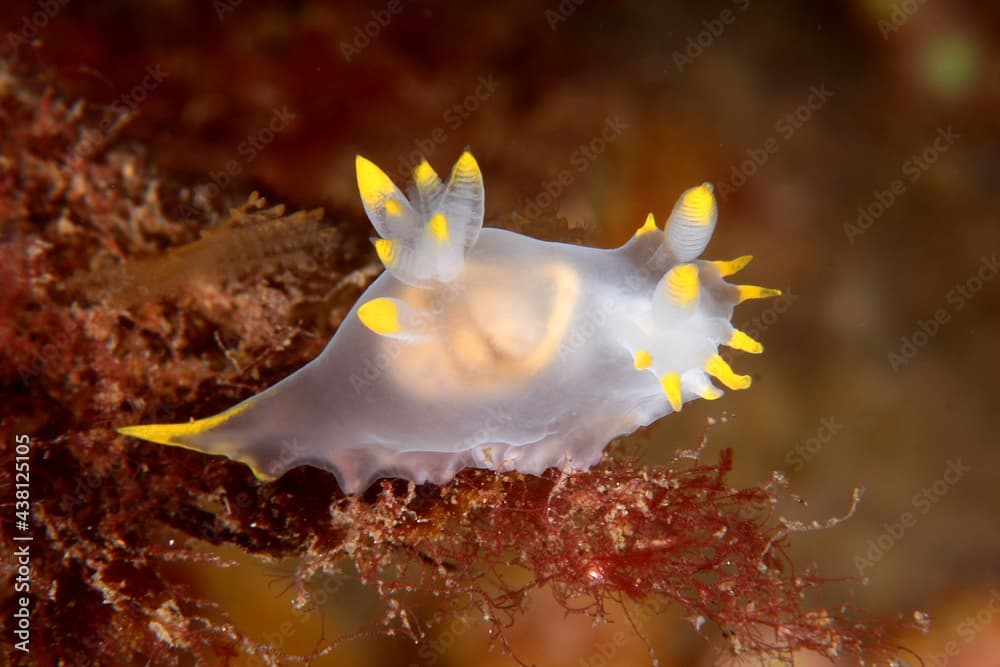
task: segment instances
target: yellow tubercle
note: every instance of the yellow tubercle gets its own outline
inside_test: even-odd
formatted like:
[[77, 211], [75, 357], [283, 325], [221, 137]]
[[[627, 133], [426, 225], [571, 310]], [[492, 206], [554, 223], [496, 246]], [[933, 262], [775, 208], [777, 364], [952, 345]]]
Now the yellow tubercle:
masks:
[[735, 374], [731, 367], [718, 355], [713, 355], [707, 362], [705, 368], [706, 372], [716, 378], [730, 389], [734, 390], [747, 389], [751, 384], [751, 378], [747, 375], [739, 375]]
[[699, 292], [699, 279], [697, 267], [693, 264], [681, 264], [673, 268], [668, 272], [667, 281], [667, 293], [674, 302], [686, 308], [696, 302]]
[[362, 323], [374, 333], [382, 335], [399, 333], [401, 329], [398, 310], [395, 302], [388, 298], [380, 297], [362, 304], [358, 309], [357, 314]]
[[753, 259], [753, 255], [745, 255], [729, 261], [713, 261], [712, 263], [716, 268], [722, 277], [726, 277], [732, 275], [746, 267]]
[[698, 388], [694, 390], [701, 398], [708, 400], [715, 400], [719, 398], [723, 395], [723, 392], [710, 383], [706, 383], [704, 387]]
[[734, 330], [732, 335], [726, 345], [734, 349], [753, 354], [758, 354], [763, 352], [763, 345], [758, 341], [747, 334], [739, 330]]
[[644, 370], [650, 367], [653, 361], [652, 355], [646, 349], [637, 349], [634, 355], [634, 365], [636, 370]]
[[390, 269], [394, 267], [396, 262], [397, 242], [389, 239], [380, 239], [374, 239], [374, 244], [377, 255], [385, 267]]
[[682, 407], [681, 380], [680, 375], [676, 373], [668, 373], [661, 377], [661, 385], [670, 404], [675, 412], [679, 412]]
[[376, 165], [359, 154], [356, 158], [356, 168], [357, 180], [360, 194], [365, 204], [373, 209], [397, 191], [391, 179]]
[[651, 232], [658, 230], [653, 213], [649, 213], [646, 218], [644, 224], [635, 232], [634, 236], [638, 237]]
[[736, 285], [738, 292], [738, 303], [753, 299], [759, 299], [775, 297], [782, 294], [781, 290], [751, 285]]
[[386, 213], [394, 217], [399, 217], [402, 213], [402, 208], [399, 202], [395, 199], [390, 198], [386, 200], [384, 205]]
[[706, 182], [699, 186], [688, 190], [682, 196], [681, 205], [685, 212], [695, 224], [707, 225], [712, 222], [712, 215], [715, 208], [715, 199], [712, 185]]
[[449, 228], [447, 219], [443, 213], [438, 212], [432, 217], [428, 223], [428, 229], [435, 240], [440, 244], [446, 243], [449, 239]]

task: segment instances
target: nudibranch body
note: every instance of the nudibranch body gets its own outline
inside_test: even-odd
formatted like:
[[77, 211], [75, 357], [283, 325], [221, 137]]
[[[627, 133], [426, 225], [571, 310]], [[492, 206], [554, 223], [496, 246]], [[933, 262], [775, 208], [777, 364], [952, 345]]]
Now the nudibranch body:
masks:
[[271, 479], [303, 463], [331, 471], [348, 494], [363, 491], [376, 477], [399, 477], [419, 482], [445, 483], [465, 466], [539, 474], [551, 466], [580, 470], [596, 464], [609, 440], [649, 424], [696, 398], [716, 399], [722, 394], [711, 378], [731, 389], [747, 388], [750, 378], [736, 374], [718, 354], [720, 344], [756, 354], [762, 345], [729, 324], [735, 304], [747, 299], [774, 296], [778, 290], [730, 284], [723, 279], [748, 264], [750, 256], [728, 261], [697, 260], [714, 232], [718, 204], [708, 183], [683, 192], [662, 231], [651, 214], [626, 245], [610, 250], [542, 241], [501, 229], [482, 229], [485, 192], [478, 164], [467, 150], [444, 184], [425, 160], [416, 169], [408, 197], [376, 165], [359, 156], [355, 165], [363, 205], [378, 234], [374, 248], [387, 270], [365, 291], [322, 353], [303, 368], [267, 390], [218, 415], [189, 423], [127, 427], [121, 433], [246, 462], [260, 478]]

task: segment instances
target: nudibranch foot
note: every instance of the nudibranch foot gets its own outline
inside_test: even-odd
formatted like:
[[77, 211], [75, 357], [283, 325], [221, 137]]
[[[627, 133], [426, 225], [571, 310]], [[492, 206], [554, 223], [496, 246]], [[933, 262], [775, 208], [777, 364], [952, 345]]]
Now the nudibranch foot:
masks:
[[416, 167], [406, 196], [381, 169], [362, 157], [356, 159], [357, 178], [363, 206], [378, 235], [374, 248], [387, 270], [366, 289], [319, 357], [269, 389], [216, 416], [185, 424], [136, 426], [120, 429], [125, 435], [228, 457], [248, 464], [260, 479], [272, 479], [301, 464], [331, 470], [346, 493], [361, 492], [376, 477], [395, 476], [418, 482], [445, 483], [466, 466], [541, 475], [546, 468], [584, 469], [599, 461], [607, 444], [700, 398], [717, 400], [724, 391], [749, 388], [750, 376], [736, 373], [719, 354], [720, 345], [756, 355], [763, 344], [730, 324], [735, 306], [746, 300], [778, 295], [779, 291], [724, 280], [747, 266], [750, 255], [726, 261], [699, 260], [715, 229], [719, 210], [711, 184], [701, 184], [682, 193], [661, 231], [652, 213], [623, 247], [602, 249], [542, 241], [501, 229], [482, 228], [485, 192], [478, 163], [466, 150], [444, 183], [425, 160]]

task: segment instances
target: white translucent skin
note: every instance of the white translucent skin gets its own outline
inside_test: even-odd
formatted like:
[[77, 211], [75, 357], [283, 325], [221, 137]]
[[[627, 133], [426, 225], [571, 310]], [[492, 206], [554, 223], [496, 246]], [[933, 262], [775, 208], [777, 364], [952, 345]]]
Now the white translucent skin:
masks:
[[[419, 482], [446, 483], [465, 466], [539, 474], [549, 467], [580, 469], [595, 465], [609, 441], [672, 412], [658, 377], [667, 371], [681, 374], [683, 402], [699, 397], [694, 390], [708, 381], [703, 371], [706, 361], [733, 332], [729, 323], [739, 290], [723, 281], [712, 262], [697, 261], [700, 289], [697, 303], [677, 321], [654, 321], [653, 301], [659, 279], [677, 262], [665, 248], [663, 230], [648, 231], [618, 249], [599, 249], [542, 241], [508, 231], [488, 228], [481, 231], [453, 282], [429, 288], [412, 287], [385, 271], [363, 294], [322, 353], [299, 371], [229, 411], [233, 415], [207, 431], [178, 437], [175, 444], [244, 461], [262, 478], [276, 477], [303, 463], [331, 471], [347, 494], [362, 491], [377, 477], [399, 477]], [[416, 311], [402, 317], [409, 328], [404, 339], [374, 334], [357, 318], [358, 306], [378, 297], [397, 297]], [[636, 370], [632, 356], [639, 347], [653, 352], [654, 368]]]

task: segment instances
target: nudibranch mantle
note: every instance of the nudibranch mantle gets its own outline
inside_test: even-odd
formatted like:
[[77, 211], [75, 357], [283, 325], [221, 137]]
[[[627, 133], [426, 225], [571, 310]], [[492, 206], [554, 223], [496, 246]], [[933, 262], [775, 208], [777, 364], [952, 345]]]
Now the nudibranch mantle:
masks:
[[749, 263], [749, 255], [730, 261], [698, 261], [714, 230], [718, 209], [711, 185], [704, 184], [683, 192], [662, 231], [651, 213], [632, 238], [620, 248], [602, 249], [543, 241], [501, 229], [482, 228], [485, 192], [479, 166], [470, 152], [464, 152], [444, 184], [425, 160], [417, 168], [407, 197], [376, 165], [359, 156], [356, 165], [362, 203], [379, 236], [374, 247], [387, 270], [364, 292], [321, 354], [306, 366], [265, 391], [216, 416], [181, 424], [131, 426], [119, 430], [124, 434], [246, 462], [260, 479], [272, 479], [303, 463], [333, 472], [345, 493], [362, 492], [376, 477], [399, 477], [418, 482], [445, 483], [466, 466], [540, 474], [547, 468], [584, 469], [596, 464], [611, 439], [653, 422], [697, 398], [717, 399], [722, 393], [711, 378], [732, 389], [747, 388], [751, 378], [736, 374], [718, 354], [720, 344], [757, 354], [763, 346], [730, 324], [734, 306], [743, 300], [777, 295], [778, 291], [723, 280]]

